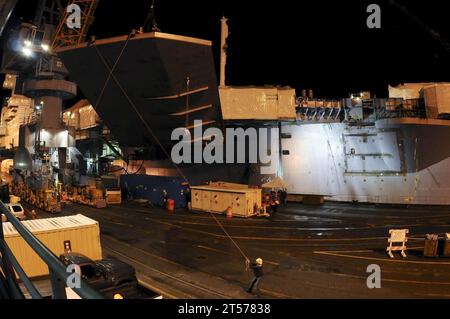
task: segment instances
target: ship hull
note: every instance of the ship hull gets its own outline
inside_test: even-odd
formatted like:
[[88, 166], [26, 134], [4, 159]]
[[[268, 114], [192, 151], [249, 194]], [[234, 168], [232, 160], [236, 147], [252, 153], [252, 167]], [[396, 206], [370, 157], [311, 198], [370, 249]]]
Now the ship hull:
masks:
[[100, 40], [93, 43], [59, 49], [58, 55], [70, 72], [71, 78], [75, 80], [100, 117], [105, 122], [115, 139], [124, 147], [141, 147], [160, 150], [165, 157], [175, 142], [171, 139], [173, 130], [180, 127], [189, 129], [192, 135], [196, 124], [194, 119], [203, 119], [205, 128], [220, 126], [221, 121], [220, 103], [211, 43], [208, 41], [156, 32], [136, 35], [130, 38], [122, 37]]
[[384, 120], [376, 122], [374, 126], [354, 127], [343, 123], [321, 124], [305, 124], [285, 125], [282, 131], [291, 136], [282, 140], [282, 149], [289, 151], [289, 155], [283, 155], [281, 163], [284, 178], [289, 186], [289, 193], [296, 194], [324, 195], [328, 200], [347, 202], [355, 201], [368, 203], [391, 204], [450, 205], [450, 142], [441, 137], [450, 135], [450, 127], [446, 121], [408, 119], [406, 120]]
[[136, 161], [128, 169], [133, 172], [141, 169], [142, 174], [170, 176], [174, 177], [183, 175], [191, 185], [201, 185], [210, 181], [224, 181], [254, 185], [261, 185], [271, 180], [277, 174], [283, 177], [288, 186], [289, 194], [324, 196], [327, 200], [341, 202], [354, 202], [384, 204], [419, 205], [450, 205], [450, 142], [440, 137], [450, 135], [450, 126], [447, 121], [408, 119], [401, 120], [381, 120], [370, 126], [359, 127], [343, 123], [286, 123], [281, 126], [282, 138], [271, 142], [275, 145], [281, 141], [271, 152], [278, 153], [274, 156], [276, 171], [274, 175], [261, 175], [261, 164], [216, 164], [178, 165], [178, 170], [170, 160], [162, 161]]

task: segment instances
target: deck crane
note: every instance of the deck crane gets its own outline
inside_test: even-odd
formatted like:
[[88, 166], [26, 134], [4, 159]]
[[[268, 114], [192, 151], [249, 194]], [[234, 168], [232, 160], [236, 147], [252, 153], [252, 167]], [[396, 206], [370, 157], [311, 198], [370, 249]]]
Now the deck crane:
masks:
[[[77, 181], [75, 175], [71, 174], [73, 180], [68, 181], [66, 172], [73, 169], [68, 163], [67, 159], [73, 159], [72, 163], [75, 167], [81, 165], [76, 157], [75, 140], [75, 129], [65, 125], [61, 117], [64, 101], [77, 97], [77, 84], [67, 80], [68, 71], [56, 54], [54, 48], [81, 42], [85, 40], [89, 28], [93, 20], [93, 16], [99, 0], [38, 0], [35, 17], [31, 23], [22, 23], [19, 27], [12, 30], [7, 40], [0, 72], [15, 75], [14, 94], [31, 99], [34, 106], [34, 115], [31, 121], [23, 123], [19, 130], [19, 148], [15, 151], [14, 168], [19, 172], [20, 180], [27, 183], [20, 183], [28, 194], [29, 187], [34, 193], [36, 197], [53, 186], [56, 194], [60, 185]], [[80, 28], [68, 29], [66, 23], [70, 6], [76, 7], [81, 19]], [[58, 202], [47, 196], [36, 200], [50, 209], [54, 209], [48, 204]]]

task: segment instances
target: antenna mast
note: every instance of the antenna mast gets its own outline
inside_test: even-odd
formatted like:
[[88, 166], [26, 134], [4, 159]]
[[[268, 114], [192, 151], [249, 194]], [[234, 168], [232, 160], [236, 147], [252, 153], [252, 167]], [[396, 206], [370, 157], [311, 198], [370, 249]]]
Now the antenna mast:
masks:
[[227, 55], [228, 47], [227, 40], [229, 36], [229, 30], [227, 22], [229, 20], [224, 16], [221, 20], [221, 49], [220, 70], [220, 86], [222, 87], [226, 86], [226, 73]]

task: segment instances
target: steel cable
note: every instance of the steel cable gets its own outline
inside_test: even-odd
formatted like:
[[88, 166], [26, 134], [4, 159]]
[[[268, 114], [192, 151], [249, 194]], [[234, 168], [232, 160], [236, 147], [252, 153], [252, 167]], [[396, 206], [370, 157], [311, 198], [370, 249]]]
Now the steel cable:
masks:
[[214, 215], [212, 212], [209, 212], [210, 214], [222, 230], [235, 246], [241, 254], [245, 259], [245, 267], [247, 272], [249, 269], [249, 259], [239, 246], [229, 234], [226, 230], [225, 228], [220, 222]]
[[[113, 73], [115, 70], [111, 69], [107, 62], [101, 53], [95, 45], [94, 47], [97, 53], [105, 66], [109, 70], [109, 75], [106, 83], [105, 84], [105, 88], [108, 83], [110, 78], [112, 78], [122, 92], [132, 108], [133, 108], [137, 115], [155, 141], [164, 153], [169, 159], [172, 158], [153, 131], [137, 107], [121, 84]], [[172, 161], [171, 162], [182, 178], [188, 183], [189, 183], [188, 179], [183, 173], [177, 164]], [[120, 54], [117, 61], [116, 60], [115, 67], [123, 54], [131, 36], [130, 35]]]

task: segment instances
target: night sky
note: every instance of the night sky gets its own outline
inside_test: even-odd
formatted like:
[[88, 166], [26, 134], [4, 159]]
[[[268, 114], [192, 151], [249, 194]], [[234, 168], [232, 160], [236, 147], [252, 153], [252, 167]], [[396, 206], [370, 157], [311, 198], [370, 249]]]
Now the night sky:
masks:
[[[288, 85], [298, 89], [314, 89], [317, 97], [330, 98], [347, 97], [349, 93], [368, 90], [380, 97], [387, 96], [387, 84], [396, 85], [403, 82], [433, 81], [450, 81], [450, 52], [444, 47], [450, 40], [450, 14], [443, 0], [412, 1], [408, 0], [394, 0], [408, 11], [401, 10], [387, 0], [307, 1], [279, 0], [275, 1], [255, 0], [211, 0], [207, 1], [193, 0], [188, 1], [156, 0], [156, 14], [159, 27], [164, 32], [213, 40], [217, 66], [219, 60], [220, 18], [224, 13], [230, 20], [229, 56], [226, 82], [231, 85]], [[140, 0], [119, 1], [101, 0], [96, 15], [96, 21], [90, 32], [100, 38], [126, 34], [133, 28], [139, 28], [145, 19], [150, 1]], [[382, 28], [378, 30], [368, 29], [366, 25], [367, 16], [366, 9], [370, 3], [378, 3], [382, 9]], [[35, 0], [20, 0], [13, 18], [22, 17], [27, 21], [33, 17]]]

